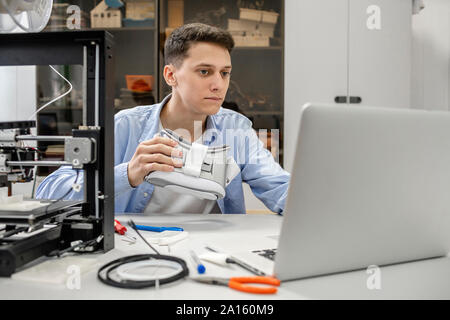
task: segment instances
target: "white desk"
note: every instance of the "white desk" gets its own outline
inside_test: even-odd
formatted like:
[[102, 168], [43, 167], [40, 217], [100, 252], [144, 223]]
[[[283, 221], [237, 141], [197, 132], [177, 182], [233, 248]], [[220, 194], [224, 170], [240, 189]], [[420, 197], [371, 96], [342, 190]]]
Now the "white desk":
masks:
[[[98, 254], [86, 256], [97, 261], [99, 265], [81, 277], [81, 289], [69, 289], [64, 285], [47, 284], [15, 280], [8, 278], [0, 278], [0, 299], [168, 299], [186, 300], [193, 299], [302, 299], [306, 298], [319, 299], [450, 299], [450, 258], [441, 258], [383, 267], [381, 269], [381, 290], [367, 290], [366, 282], [369, 275], [363, 270], [295, 281], [283, 282], [277, 295], [254, 295], [239, 292], [226, 287], [202, 284], [186, 279], [156, 289], [152, 288], [138, 290], [114, 288], [103, 284], [97, 278], [98, 267], [119, 257], [135, 254], [152, 253], [140, 238], [136, 244], [130, 245], [116, 235], [115, 249], [105, 254]], [[189, 238], [172, 246], [170, 253], [186, 258], [192, 274], [196, 273], [188, 253], [191, 248], [200, 253], [204, 246], [216, 238], [227, 237], [232, 241], [246, 241], [259, 234], [271, 235], [278, 233], [281, 226], [282, 217], [274, 215], [189, 215], [162, 215], [147, 217], [141, 216], [117, 216], [118, 220], [125, 222], [131, 217], [138, 224], [182, 226], [189, 232]], [[207, 274], [212, 275], [244, 275], [249, 274], [236, 266], [229, 270], [207, 263]], [[167, 247], [158, 247], [163, 254], [167, 253]], [[134, 231], [129, 229], [131, 235]]]

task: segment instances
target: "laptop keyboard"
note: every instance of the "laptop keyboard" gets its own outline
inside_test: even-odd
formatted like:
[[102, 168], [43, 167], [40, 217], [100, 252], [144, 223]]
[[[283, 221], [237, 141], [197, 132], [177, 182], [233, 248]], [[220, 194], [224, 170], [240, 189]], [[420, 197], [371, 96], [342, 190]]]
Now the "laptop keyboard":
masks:
[[274, 249], [270, 249], [256, 250], [252, 251], [252, 252], [268, 259], [274, 261], [277, 249], [276, 248]]

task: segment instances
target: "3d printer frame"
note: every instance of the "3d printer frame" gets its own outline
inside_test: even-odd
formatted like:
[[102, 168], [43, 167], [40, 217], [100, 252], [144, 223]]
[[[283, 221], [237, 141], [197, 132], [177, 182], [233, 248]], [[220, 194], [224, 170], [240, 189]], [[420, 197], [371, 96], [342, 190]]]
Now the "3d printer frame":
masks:
[[[0, 34], [0, 66], [49, 65], [83, 65], [83, 126], [72, 131], [73, 136], [45, 136], [15, 135], [15, 140], [28, 140], [45, 141], [62, 139], [65, 143], [65, 161], [59, 162], [9, 159], [4, 161], [7, 165], [18, 167], [53, 166], [69, 165], [84, 171], [84, 201], [54, 201], [50, 206], [21, 213], [4, 211], [0, 213], [0, 224], [6, 225], [6, 230], [0, 233], [0, 276], [9, 276], [22, 266], [40, 257], [55, 251], [63, 252], [72, 246], [74, 241], [97, 241], [95, 249], [107, 251], [114, 247], [114, 127], [113, 89], [114, 69], [113, 36], [105, 31], [67, 31], [61, 32], [11, 34]], [[84, 145], [88, 148], [89, 157], [82, 162], [77, 155]], [[10, 124], [11, 128], [20, 127], [25, 130], [35, 123], [17, 122]], [[22, 238], [16, 236], [25, 231], [30, 235]], [[67, 152], [73, 152], [74, 156], [67, 161]], [[1, 183], [8, 184], [4, 174]]]

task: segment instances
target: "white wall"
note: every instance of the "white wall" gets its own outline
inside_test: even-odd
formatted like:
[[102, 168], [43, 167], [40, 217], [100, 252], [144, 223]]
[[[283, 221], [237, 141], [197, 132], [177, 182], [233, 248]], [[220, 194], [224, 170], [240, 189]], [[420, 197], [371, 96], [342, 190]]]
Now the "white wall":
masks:
[[0, 121], [28, 120], [36, 109], [36, 66], [2, 66], [0, 69]]
[[416, 109], [439, 110], [450, 110], [450, 101], [449, 97], [450, 85], [449, 77], [450, 73], [450, 0], [424, 0], [425, 8], [418, 15], [414, 15], [412, 21], [413, 38], [412, 45], [412, 86], [411, 107]]
[[[2, 66], [0, 69], [0, 121], [6, 121], [29, 120], [30, 116], [36, 111], [36, 66]], [[22, 194], [27, 197], [31, 197], [33, 182], [29, 183], [18, 183], [12, 185], [12, 194]], [[29, 142], [30, 146], [34, 144], [34, 142]], [[32, 120], [36, 120], [34, 116]]]
[[0, 67], [0, 98], [1, 104], [0, 121], [8, 121], [16, 119], [17, 107], [17, 99], [16, 86], [17, 80], [16, 67]]
[[[412, 58], [411, 79], [411, 108], [433, 110], [450, 110], [450, 0], [425, 0], [425, 9], [418, 14], [412, 16], [412, 46], [411, 54]], [[256, 211], [265, 209], [265, 207], [251, 192], [249, 186], [244, 186], [247, 210], [251, 210]], [[296, 42], [298, 35], [302, 30], [294, 32], [286, 32], [286, 42], [285, 46], [286, 50], [291, 50], [298, 45]], [[299, 3], [295, 0], [291, 0], [286, 3], [286, 12], [294, 12]], [[285, 81], [286, 90], [291, 90], [297, 84], [294, 81]], [[287, 22], [286, 28], [292, 28]], [[295, 18], [291, 21], [295, 24]]]
[[[301, 106], [308, 102], [335, 104], [335, 97], [357, 96], [362, 98], [362, 105], [392, 107], [409, 107], [411, 103], [411, 50], [412, 32], [411, 28], [412, 10], [412, 0], [285, 0], [285, 66], [284, 125], [284, 167], [290, 172], [293, 167], [297, 135], [301, 112]], [[368, 9], [374, 5], [380, 8], [377, 28], [369, 27], [374, 15]]]

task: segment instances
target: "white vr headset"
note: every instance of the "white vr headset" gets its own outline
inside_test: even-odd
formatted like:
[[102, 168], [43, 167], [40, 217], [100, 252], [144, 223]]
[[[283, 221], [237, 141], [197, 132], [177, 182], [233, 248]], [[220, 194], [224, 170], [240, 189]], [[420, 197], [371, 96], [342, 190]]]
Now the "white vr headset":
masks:
[[189, 194], [202, 199], [213, 200], [217, 200], [225, 197], [225, 190], [229, 183], [236, 177], [240, 170], [233, 157], [227, 157], [227, 151], [230, 147], [225, 145], [216, 147], [210, 147], [197, 143], [189, 143], [169, 129], [164, 129], [158, 134], [178, 142], [176, 149], [183, 151], [182, 168], [176, 168], [171, 172], [154, 171], [147, 175], [144, 180], [149, 183], [179, 193]]

